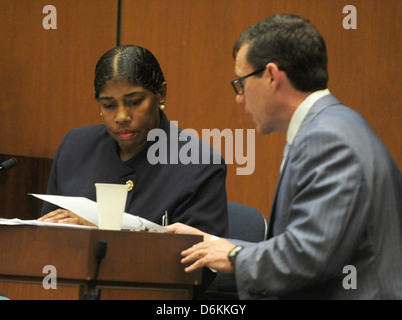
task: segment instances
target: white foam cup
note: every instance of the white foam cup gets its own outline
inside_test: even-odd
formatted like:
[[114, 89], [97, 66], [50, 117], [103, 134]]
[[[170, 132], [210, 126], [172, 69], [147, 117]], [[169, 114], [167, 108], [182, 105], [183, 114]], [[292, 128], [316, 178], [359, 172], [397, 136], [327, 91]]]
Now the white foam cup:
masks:
[[122, 224], [123, 216], [125, 209], [127, 198], [128, 189], [127, 185], [115, 184], [99, 183], [95, 183], [98, 211], [98, 228], [105, 230], [121, 230]]

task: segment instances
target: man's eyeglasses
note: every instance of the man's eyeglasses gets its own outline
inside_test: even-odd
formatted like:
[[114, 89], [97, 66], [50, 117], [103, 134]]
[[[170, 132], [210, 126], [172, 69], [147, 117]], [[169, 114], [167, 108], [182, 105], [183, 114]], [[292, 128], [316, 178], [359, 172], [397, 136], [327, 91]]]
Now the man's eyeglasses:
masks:
[[249, 77], [257, 74], [260, 73], [265, 70], [265, 67], [261, 69], [259, 69], [247, 75], [237, 79], [231, 82], [232, 85], [236, 93], [236, 94], [240, 95], [244, 94], [244, 83], [245, 79]]

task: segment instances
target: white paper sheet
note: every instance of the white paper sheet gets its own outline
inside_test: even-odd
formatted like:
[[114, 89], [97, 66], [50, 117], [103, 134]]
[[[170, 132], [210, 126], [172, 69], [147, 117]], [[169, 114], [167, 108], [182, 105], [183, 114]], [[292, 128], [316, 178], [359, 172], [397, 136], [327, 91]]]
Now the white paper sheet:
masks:
[[16, 218], [10, 219], [0, 218], [0, 225], [27, 225], [38, 226], [67, 227], [76, 228], [93, 229], [93, 228], [97, 229], [97, 227], [91, 226], [78, 225], [68, 224], [55, 223], [38, 221], [39, 220], [23, 220]]
[[[98, 220], [97, 203], [89, 199], [82, 197], [61, 196], [53, 195], [33, 194], [29, 194], [40, 199], [51, 203], [55, 205], [75, 213], [86, 220], [98, 226]], [[122, 225], [122, 229], [127, 230], [144, 230], [156, 232], [165, 232], [169, 230], [159, 225], [141, 217], [132, 215], [124, 212]]]

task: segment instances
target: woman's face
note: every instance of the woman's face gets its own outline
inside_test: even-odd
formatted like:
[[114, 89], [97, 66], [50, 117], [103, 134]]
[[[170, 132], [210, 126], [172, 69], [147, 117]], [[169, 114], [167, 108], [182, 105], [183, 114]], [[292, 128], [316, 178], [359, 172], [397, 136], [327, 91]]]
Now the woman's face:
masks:
[[103, 116], [104, 122], [109, 133], [117, 142], [120, 148], [120, 158], [125, 161], [138, 154], [146, 145], [148, 132], [152, 129], [159, 127], [160, 121], [159, 105], [164, 103], [166, 95], [166, 86], [164, 83], [159, 93], [155, 94], [141, 86], [136, 86], [125, 80], [111, 80], [106, 83], [97, 100], [99, 104], [101, 115]]

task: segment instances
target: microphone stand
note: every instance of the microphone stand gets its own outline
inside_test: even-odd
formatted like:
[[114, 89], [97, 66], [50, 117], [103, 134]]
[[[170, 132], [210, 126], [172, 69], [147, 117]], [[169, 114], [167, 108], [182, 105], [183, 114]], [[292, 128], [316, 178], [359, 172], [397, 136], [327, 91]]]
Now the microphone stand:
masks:
[[84, 296], [84, 300], [100, 300], [101, 298], [101, 289], [97, 289], [96, 286], [99, 271], [101, 262], [104, 257], [105, 257], [107, 249], [107, 242], [105, 241], [100, 240], [98, 243], [96, 250], [97, 265], [96, 268], [94, 279], [91, 283], [89, 292]]

